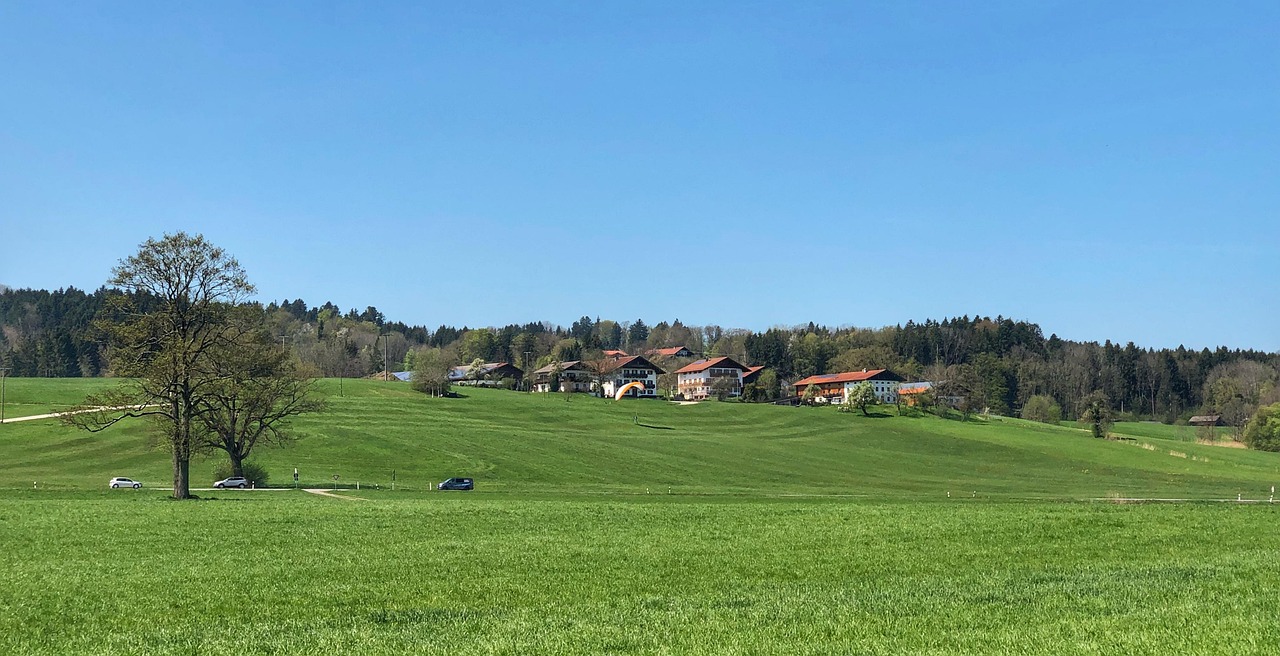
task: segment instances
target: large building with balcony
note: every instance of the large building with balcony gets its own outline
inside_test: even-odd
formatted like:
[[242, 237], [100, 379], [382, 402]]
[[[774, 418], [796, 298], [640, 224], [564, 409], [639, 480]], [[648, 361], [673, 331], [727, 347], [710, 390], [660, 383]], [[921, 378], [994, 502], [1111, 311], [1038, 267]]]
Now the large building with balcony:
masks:
[[728, 357], [716, 358], [699, 360], [677, 370], [677, 393], [685, 399], [697, 401], [704, 400], [716, 393], [715, 386], [718, 381], [727, 381], [723, 384], [730, 386], [729, 396], [737, 397], [741, 394], [743, 384], [742, 377], [750, 368]]
[[887, 369], [865, 370], [859, 372], [846, 372], [811, 376], [797, 381], [794, 384], [797, 395], [803, 395], [810, 385], [816, 386], [819, 395], [831, 403], [843, 403], [847, 398], [849, 391], [856, 385], [862, 382], [869, 382], [875, 392], [877, 400], [882, 403], [897, 403], [898, 387], [904, 378]]
[[586, 392], [591, 391], [592, 373], [585, 362], [575, 360], [553, 363], [533, 371], [533, 391], [538, 392], [553, 392], [557, 391], [572, 392]]
[[618, 390], [631, 383], [641, 383], [644, 388], [633, 388], [627, 391], [625, 397], [653, 398], [657, 396], [657, 377], [666, 372], [642, 356], [623, 356], [617, 358], [607, 359], [599, 364], [602, 368], [602, 393], [608, 397], [613, 397]]

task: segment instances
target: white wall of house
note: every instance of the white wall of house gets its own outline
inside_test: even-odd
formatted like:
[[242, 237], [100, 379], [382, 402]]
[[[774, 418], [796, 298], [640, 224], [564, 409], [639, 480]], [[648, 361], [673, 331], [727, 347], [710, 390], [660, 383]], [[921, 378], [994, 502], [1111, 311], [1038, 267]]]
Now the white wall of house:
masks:
[[710, 368], [699, 372], [689, 373], [681, 373], [677, 375], [677, 391], [687, 399], [694, 400], [704, 400], [713, 394], [712, 384], [720, 377], [731, 377], [735, 382], [735, 389], [730, 396], [739, 396], [742, 388], [742, 371], [736, 368]]
[[591, 389], [591, 377], [588, 372], [576, 370], [565, 371], [560, 373], [560, 384], [558, 390], [552, 390], [549, 380], [541, 382], [535, 383], [534, 388], [535, 392], [545, 393], [554, 391], [569, 392], [589, 392]]
[[[898, 390], [901, 383], [894, 381], [876, 380], [864, 381], [869, 382], [872, 386], [878, 402], [888, 404], [893, 404], [897, 402]], [[844, 388], [844, 394], [840, 401], [847, 402], [853, 388], [861, 382], [846, 382]]]
[[608, 397], [613, 397], [618, 389], [632, 382], [640, 382], [645, 384], [644, 390], [628, 390], [628, 396], [633, 395], [643, 397], [657, 397], [657, 374], [655, 370], [643, 367], [621, 367], [611, 372], [610, 378], [604, 381], [602, 386], [604, 394]]

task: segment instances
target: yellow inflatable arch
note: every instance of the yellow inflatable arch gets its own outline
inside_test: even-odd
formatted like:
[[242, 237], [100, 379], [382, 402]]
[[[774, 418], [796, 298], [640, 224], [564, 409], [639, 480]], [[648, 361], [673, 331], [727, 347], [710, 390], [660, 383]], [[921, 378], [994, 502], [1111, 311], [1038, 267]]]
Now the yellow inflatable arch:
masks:
[[644, 383], [640, 381], [635, 381], [622, 386], [615, 394], [615, 400], [619, 400], [630, 390], [634, 388], [637, 389], [644, 389], [645, 387]]

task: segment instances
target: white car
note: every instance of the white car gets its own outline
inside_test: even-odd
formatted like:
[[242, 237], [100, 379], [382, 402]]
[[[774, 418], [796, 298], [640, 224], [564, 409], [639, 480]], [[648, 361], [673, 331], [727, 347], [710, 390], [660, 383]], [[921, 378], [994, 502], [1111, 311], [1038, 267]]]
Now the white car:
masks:
[[130, 487], [136, 489], [141, 488], [141, 483], [125, 477], [115, 477], [109, 480], [109, 487], [113, 488]]
[[247, 479], [243, 477], [231, 477], [214, 483], [213, 486], [218, 489], [233, 488], [231, 487], [242, 489], [248, 487], [249, 483]]

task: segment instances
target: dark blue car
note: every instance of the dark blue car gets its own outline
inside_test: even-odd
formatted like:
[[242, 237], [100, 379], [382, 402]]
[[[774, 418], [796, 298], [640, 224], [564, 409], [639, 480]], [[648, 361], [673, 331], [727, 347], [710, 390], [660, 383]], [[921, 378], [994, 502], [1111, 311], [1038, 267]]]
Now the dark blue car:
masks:
[[470, 478], [450, 478], [436, 485], [438, 490], [474, 490], [473, 480]]

